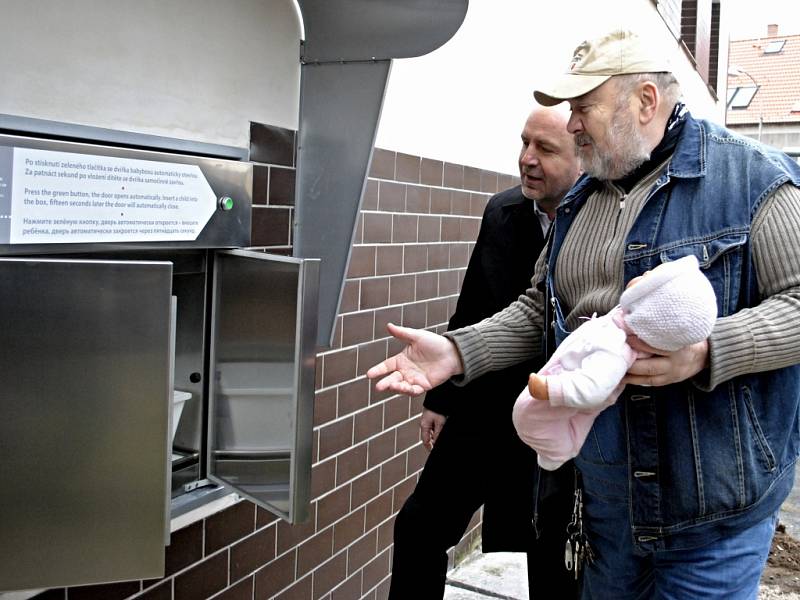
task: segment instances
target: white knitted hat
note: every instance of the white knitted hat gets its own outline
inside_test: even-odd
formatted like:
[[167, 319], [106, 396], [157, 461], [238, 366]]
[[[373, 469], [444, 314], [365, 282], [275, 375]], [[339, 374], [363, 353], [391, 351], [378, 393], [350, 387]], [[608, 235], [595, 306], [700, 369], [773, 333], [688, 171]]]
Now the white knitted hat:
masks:
[[713, 329], [717, 314], [715, 293], [710, 283], [700, 270], [696, 256], [687, 256], [677, 260], [661, 264], [623, 292], [620, 301], [624, 314], [624, 321], [637, 336], [648, 344], [660, 350], [672, 351], [707, 338]]

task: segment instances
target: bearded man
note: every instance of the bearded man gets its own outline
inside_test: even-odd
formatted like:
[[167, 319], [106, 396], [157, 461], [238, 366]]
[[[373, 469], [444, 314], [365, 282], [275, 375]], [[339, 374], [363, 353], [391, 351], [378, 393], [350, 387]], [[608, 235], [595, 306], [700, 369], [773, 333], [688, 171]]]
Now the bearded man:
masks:
[[508, 308], [481, 323], [441, 335], [391, 326], [392, 333], [409, 345], [369, 371], [369, 377], [382, 377], [375, 387], [416, 394], [451, 377], [464, 381], [539, 353], [543, 341], [558, 344], [587, 317], [611, 311], [628, 281], [664, 262], [694, 254], [715, 290], [718, 316], [708, 339], [672, 352], [659, 351], [632, 337], [630, 345], [653, 356], [636, 360], [623, 381], [627, 386], [617, 402], [598, 416], [575, 463], [581, 473], [584, 499], [583, 530], [596, 558], [586, 564], [583, 598], [706, 598], [755, 599], [780, 506], [792, 487], [800, 443], [800, 222], [800, 168], [790, 157], [710, 122], [693, 118], [680, 101], [679, 85], [655, 45], [628, 31], [615, 31], [577, 46], [569, 70], [552, 84], [533, 93], [541, 105], [570, 104], [569, 125], [585, 173], [558, 207], [549, 250], [538, 260], [533, 281], [540, 282]]

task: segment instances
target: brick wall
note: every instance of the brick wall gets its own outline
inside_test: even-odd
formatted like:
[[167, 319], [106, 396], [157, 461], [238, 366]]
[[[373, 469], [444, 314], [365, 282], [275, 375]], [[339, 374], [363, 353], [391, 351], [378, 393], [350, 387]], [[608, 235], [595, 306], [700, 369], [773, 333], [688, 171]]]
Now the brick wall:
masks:
[[[427, 455], [418, 438], [418, 422], [422, 399], [377, 393], [364, 376], [367, 368], [398, 349], [384, 331], [387, 321], [442, 331], [451, 314], [478, 230], [483, 209], [490, 195], [517, 182], [508, 175], [376, 149], [364, 198], [332, 348], [317, 356], [311, 515], [307, 523], [291, 526], [246, 500], [174, 533], [166, 554], [166, 579], [51, 590], [37, 596], [37, 600], [113, 600], [131, 598], [146, 600], [239, 600], [266, 599], [379, 600], [387, 596], [391, 562], [393, 517], [412, 490]], [[271, 128], [261, 132], [262, 145], [251, 154], [258, 162], [254, 176], [253, 245], [267, 245], [284, 254], [290, 250], [294, 173], [292, 133]], [[476, 513], [467, 534], [450, 557], [476, 542], [480, 515]]]

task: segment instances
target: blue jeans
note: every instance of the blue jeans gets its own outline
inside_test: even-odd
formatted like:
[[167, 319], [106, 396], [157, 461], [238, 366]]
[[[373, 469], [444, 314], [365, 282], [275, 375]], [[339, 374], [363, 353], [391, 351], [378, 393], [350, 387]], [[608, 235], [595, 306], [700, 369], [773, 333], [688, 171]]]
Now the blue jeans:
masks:
[[597, 431], [591, 432], [576, 462], [582, 475], [584, 492], [584, 526], [595, 555], [595, 561], [586, 567], [583, 584], [583, 600], [682, 600], [698, 598], [728, 600], [756, 600], [760, 577], [767, 559], [777, 520], [777, 512], [753, 526], [702, 546], [690, 549], [646, 551], [634, 544], [629, 515], [628, 468], [624, 449], [612, 434], [614, 427], [609, 422], [616, 411], [611, 407]]

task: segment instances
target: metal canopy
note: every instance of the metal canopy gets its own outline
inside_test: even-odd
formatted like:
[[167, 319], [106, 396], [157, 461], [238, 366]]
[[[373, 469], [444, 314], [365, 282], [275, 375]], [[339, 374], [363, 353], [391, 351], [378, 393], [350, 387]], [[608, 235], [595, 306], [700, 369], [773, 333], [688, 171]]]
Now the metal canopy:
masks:
[[469, 0], [298, 0], [306, 33], [302, 56], [300, 105], [295, 196], [294, 256], [306, 258], [321, 258], [318, 339], [319, 346], [330, 346], [350, 255], [350, 250], [371, 157], [392, 58], [405, 58], [423, 55], [441, 46], [456, 33], [466, 14]]

